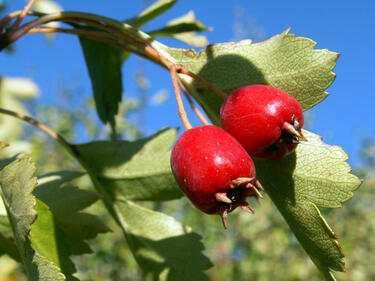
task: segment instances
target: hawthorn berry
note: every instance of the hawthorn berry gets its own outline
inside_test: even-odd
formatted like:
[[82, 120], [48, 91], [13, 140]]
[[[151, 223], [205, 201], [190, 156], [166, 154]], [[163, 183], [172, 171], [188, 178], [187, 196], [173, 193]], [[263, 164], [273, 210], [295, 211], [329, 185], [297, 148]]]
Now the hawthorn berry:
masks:
[[262, 190], [262, 187], [256, 177], [256, 173], [254, 164], [251, 158], [238, 141], [222, 129], [216, 126], [207, 125], [190, 129], [184, 132], [177, 141], [172, 150], [171, 159], [171, 166], [173, 174], [178, 184], [181, 189], [195, 206], [202, 211], [209, 214], [220, 214], [225, 228], [227, 225], [227, 214], [235, 209], [239, 206], [243, 209], [253, 213], [254, 211], [246, 201], [246, 197], [251, 196], [262, 197], [258, 189]]
[[262, 159], [268, 159], [272, 160], [282, 158], [294, 151], [298, 143], [302, 140], [306, 140], [301, 133], [301, 129], [304, 123], [302, 107], [291, 95], [279, 89], [270, 86], [262, 85], [250, 85], [238, 89], [231, 93], [223, 104], [220, 113], [222, 128], [237, 139], [240, 144], [244, 147], [251, 157]]

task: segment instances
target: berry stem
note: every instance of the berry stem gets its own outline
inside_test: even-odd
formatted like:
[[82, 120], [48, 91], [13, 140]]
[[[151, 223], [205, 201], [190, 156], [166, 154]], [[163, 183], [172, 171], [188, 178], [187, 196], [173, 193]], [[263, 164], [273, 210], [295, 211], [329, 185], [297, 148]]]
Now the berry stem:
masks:
[[199, 118], [203, 125], [210, 125], [210, 123], [199, 109], [194, 103], [189, 93], [181, 80], [182, 79], [178, 79], [179, 85], [188, 101], [192, 109], [197, 116]]
[[192, 126], [188, 118], [185, 110], [183, 104], [179, 87], [178, 82], [178, 77], [176, 68], [174, 65], [170, 68], [170, 72], [174, 90], [178, 108], [179, 115], [181, 119], [186, 130], [188, 130], [192, 128]]

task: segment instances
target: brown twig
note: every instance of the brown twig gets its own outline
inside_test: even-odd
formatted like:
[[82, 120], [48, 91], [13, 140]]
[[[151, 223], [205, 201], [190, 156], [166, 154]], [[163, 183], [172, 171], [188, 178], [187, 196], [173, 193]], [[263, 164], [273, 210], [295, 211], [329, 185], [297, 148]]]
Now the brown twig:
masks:
[[124, 50], [134, 53], [147, 59], [147, 57], [144, 53], [123, 43], [115, 36], [109, 33], [100, 31], [94, 31], [82, 29], [68, 29], [64, 28], [42, 27], [35, 27], [28, 31], [27, 34], [46, 33], [53, 33], [57, 32], [77, 35], [103, 42]]
[[199, 118], [203, 125], [210, 125], [210, 122], [206, 119], [204, 115], [194, 103], [189, 93], [181, 80], [182, 79], [178, 79], [179, 85], [188, 101], [192, 109], [197, 116]]
[[9, 33], [10, 41], [11, 42], [15, 41], [25, 34], [31, 29], [41, 24], [49, 23], [53, 21], [70, 22], [82, 22], [86, 23], [90, 22], [89, 25], [94, 26], [101, 28], [105, 28], [106, 27], [111, 29], [111, 32], [121, 32], [123, 39], [134, 45], [141, 44], [146, 44], [143, 42], [141, 42], [134, 38], [135, 35], [129, 30], [125, 29], [122, 23], [108, 18], [97, 15], [87, 13], [69, 12], [60, 12], [53, 14], [46, 14], [24, 25], [13, 31]]
[[14, 12], [13, 12], [7, 15], [3, 18], [0, 21], [0, 32], [10, 21], [19, 16], [22, 11], [16, 11]]
[[14, 29], [16, 29], [20, 24], [31, 8], [35, 2], [37, 0], [29, 0], [28, 2], [18, 17], [16, 21], [13, 26]]
[[28, 116], [9, 110], [1, 108], [0, 109], [0, 113], [15, 117], [28, 123], [36, 127], [42, 131], [62, 145], [74, 158], [77, 158], [77, 153], [74, 149], [72, 145], [63, 138], [62, 136], [43, 124]]
[[[26, 33], [43, 33], [60, 32], [74, 34], [101, 41], [147, 58], [165, 67], [170, 71], [180, 117], [186, 130], [192, 128], [182, 102], [179, 84], [180, 83], [182, 89], [194, 111], [203, 124], [208, 125], [209, 123], [192, 101], [190, 96], [186, 89], [178, 77], [178, 73], [188, 75], [202, 84], [222, 98], [226, 99], [226, 94], [222, 91], [206, 80], [192, 72], [182, 65], [176, 64], [169, 60], [148, 44], [146, 39], [142, 38], [143, 42], [134, 37], [134, 31], [126, 29], [121, 23], [99, 16], [90, 14], [69, 12], [65, 12], [48, 15], [44, 15], [32, 21], [9, 33], [9, 41], [14, 42]], [[89, 30], [77, 28], [72, 29], [60, 28], [37, 27], [42, 24], [58, 20], [64, 22], [83, 23], [100, 29], [105, 31], [95, 30]], [[27, 15], [29, 8], [25, 7], [19, 16], [19, 22], [14, 26], [17, 26], [22, 19], [21, 15]], [[33, 0], [30, 0], [29, 4], [33, 4]]]
[[[199, 82], [217, 95], [224, 99], [228, 96], [225, 93], [211, 83], [188, 69], [182, 65], [177, 65], [159, 54], [159, 52], [149, 45], [149, 39], [142, 39], [143, 41], [137, 39], [134, 34], [136, 30], [127, 30], [121, 23], [111, 19], [92, 14], [71, 12], [61, 12], [61, 13], [41, 15], [39, 12], [40, 17], [22, 26], [9, 34], [9, 39], [10, 43], [15, 41], [30, 30], [41, 24], [47, 23], [52, 21], [73, 22], [82, 22], [95, 27], [106, 30], [110, 33], [115, 33], [119, 35], [122, 40], [130, 45], [132, 45], [138, 49], [142, 50], [149, 60], [161, 65], [170, 71], [172, 65], [174, 65], [178, 73], [186, 74]], [[161, 57], [165, 58], [161, 61]]]

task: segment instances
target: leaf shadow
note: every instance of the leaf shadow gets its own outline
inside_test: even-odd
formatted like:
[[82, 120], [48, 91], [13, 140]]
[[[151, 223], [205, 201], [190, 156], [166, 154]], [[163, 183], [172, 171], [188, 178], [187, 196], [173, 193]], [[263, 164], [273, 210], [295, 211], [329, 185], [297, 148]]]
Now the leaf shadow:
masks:
[[[132, 234], [127, 234], [128, 238], [131, 242], [130, 244], [141, 267], [145, 276], [150, 278], [155, 281], [163, 280], [170, 281], [178, 280], [195, 281], [207, 281], [211, 280], [203, 272], [212, 266], [212, 264], [209, 259], [202, 254], [204, 247], [201, 241], [201, 236], [195, 233], [189, 233], [159, 240], [153, 240], [140, 236]], [[145, 250], [146, 247], [149, 251]]]
[[[229, 94], [236, 89], [246, 85], [255, 84], [268, 84], [261, 70], [256, 67], [251, 61], [237, 54], [233, 53], [220, 54], [219, 48], [220, 44], [207, 46], [205, 54], [207, 55], [207, 62], [199, 71], [198, 75], [226, 93]], [[192, 94], [205, 111], [211, 120], [216, 124], [220, 124], [220, 119], [219, 115], [221, 106], [224, 100], [213, 92], [209, 90], [198, 82], [195, 80], [194, 85], [198, 93], [191, 92]]]
[[[81, 158], [89, 167], [91, 172], [98, 175], [102, 175], [107, 167], [116, 167], [120, 166], [125, 163], [130, 161], [135, 155], [140, 154], [144, 151], [146, 144], [157, 138], [171, 128], [166, 127], [150, 136], [145, 138], [139, 139], [135, 141], [117, 140], [119, 141], [96, 141], [82, 144], [74, 145], [75, 148], [78, 152]], [[97, 164], [101, 163], [101, 165]]]
[[257, 178], [260, 180], [266, 191], [279, 209], [283, 209], [289, 205], [296, 206], [296, 199], [295, 184], [293, 178], [293, 174], [296, 167], [296, 151], [284, 158], [279, 160], [254, 160], [255, 165], [257, 170]]
[[0, 170], [1, 170], [14, 161], [18, 159], [21, 154], [22, 153], [17, 153], [17, 154], [11, 157], [7, 157], [7, 158], [0, 159]]

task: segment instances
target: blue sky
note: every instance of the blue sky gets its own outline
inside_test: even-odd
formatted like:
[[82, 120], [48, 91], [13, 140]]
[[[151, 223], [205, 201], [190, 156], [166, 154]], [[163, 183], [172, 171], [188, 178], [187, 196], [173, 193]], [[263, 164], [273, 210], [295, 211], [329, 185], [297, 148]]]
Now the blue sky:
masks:
[[[243, 21], [251, 23], [250, 27], [255, 25], [262, 35], [264, 40], [289, 28], [297, 36], [309, 37], [318, 43], [317, 48], [328, 49], [342, 54], [334, 71], [338, 76], [328, 91], [330, 95], [326, 100], [312, 109], [314, 120], [311, 131], [323, 136], [323, 140], [328, 143], [342, 146], [349, 155], [349, 162], [355, 166], [359, 164], [359, 150], [361, 139], [366, 136], [375, 137], [375, 129], [373, 113], [375, 104], [373, 85], [375, 59], [374, 50], [375, 40], [372, 35], [375, 27], [375, 19], [372, 12], [375, 8], [375, 1], [274, 1], [213, 1], [181, 0], [169, 11], [146, 26], [146, 30], [160, 27], [168, 20], [194, 10], [196, 18], [214, 29], [205, 33], [211, 43], [227, 42], [236, 39], [233, 30], [236, 10], [243, 9]], [[35, 81], [42, 90], [41, 99], [52, 103], [56, 92], [56, 77], [60, 77], [67, 84], [77, 80], [88, 94], [91, 89], [90, 83], [78, 40], [70, 35], [58, 35], [53, 43], [49, 43], [40, 35], [29, 35], [16, 42], [16, 53], [12, 55], [0, 54], [0, 63], [1, 75], [29, 77]], [[135, 15], [142, 9], [143, 1], [86, 1], [58, 0], [65, 10], [72, 10], [92, 12], [119, 19], [125, 19]], [[146, 106], [146, 132], [150, 133], [165, 126], [182, 126], [177, 114], [176, 104], [171, 94], [169, 100], [159, 107]], [[147, 76], [151, 83], [150, 95], [164, 89], [172, 93], [172, 87], [168, 73], [148, 62], [145, 66]], [[137, 60], [133, 58], [126, 63], [123, 70], [125, 95], [131, 95], [137, 92], [134, 83], [134, 71], [137, 66]], [[8, 11], [20, 9], [26, 2], [22, 0], [7, 0]], [[178, 47], [189, 47], [174, 40], [160, 40], [168, 45]], [[194, 125], [200, 124], [194, 119]]]

